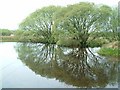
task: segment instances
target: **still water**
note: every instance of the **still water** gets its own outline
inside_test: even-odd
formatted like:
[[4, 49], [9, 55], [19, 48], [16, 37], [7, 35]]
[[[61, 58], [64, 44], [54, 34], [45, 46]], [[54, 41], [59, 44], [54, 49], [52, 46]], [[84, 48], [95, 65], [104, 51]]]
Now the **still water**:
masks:
[[0, 78], [0, 81], [2, 81], [2, 88], [118, 88], [118, 65], [119, 65], [117, 61], [113, 59], [114, 60], [109, 60], [109, 58], [100, 56], [96, 53], [99, 48], [85, 48], [87, 49], [69, 48], [61, 47], [54, 45], [43, 44], [39, 43], [35, 44], [31, 43], [23, 43], [3, 42], [5, 43], [0, 43], [0, 72], [2, 72], [2, 78]]

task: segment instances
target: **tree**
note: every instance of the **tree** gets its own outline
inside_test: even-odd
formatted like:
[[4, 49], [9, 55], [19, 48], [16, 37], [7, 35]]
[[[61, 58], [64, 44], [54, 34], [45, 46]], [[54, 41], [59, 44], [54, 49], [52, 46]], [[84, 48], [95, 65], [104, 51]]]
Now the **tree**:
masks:
[[63, 37], [62, 35], [66, 36], [64, 37], [70, 37], [68, 36], [72, 35], [74, 40], [78, 40], [78, 41], [80, 44], [81, 49], [82, 47], [86, 47], [87, 46], [87, 42], [91, 34], [91, 32], [94, 33], [92, 32], [97, 32], [104, 31], [107, 27], [108, 29], [108, 25], [107, 25], [109, 18], [111, 10], [111, 8], [105, 5], [103, 5], [99, 7], [97, 6], [93, 3], [81, 2], [82, 3], [67, 6], [67, 7], [62, 9], [60, 12], [56, 14], [56, 19], [54, 28], [55, 32], [54, 30], [55, 34], [57, 32], [62, 32], [62, 34], [57, 33], [57, 34], [56, 38], [61, 39], [57, 37]]
[[113, 8], [111, 13], [110, 22], [110, 30], [111, 30], [113, 34], [114, 40], [118, 40], [118, 38], [119, 38], [117, 34], [118, 32], [118, 8]]
[[52, 38], [52, 26], [54, 23], [53, 17], [56, 12], [60, 9], [60, 7], [50, 6], [49, 7], [45, 7], [41, 9], [39, 9], [34, 12], [23, 21], [19, 26], [19, 27], [21, 30], [25, 30], [29, 31], [30, 30], [35, 32], [34, 35], [34, 36], [43, 38], [49, 42], [53, 40], [51, 40]]

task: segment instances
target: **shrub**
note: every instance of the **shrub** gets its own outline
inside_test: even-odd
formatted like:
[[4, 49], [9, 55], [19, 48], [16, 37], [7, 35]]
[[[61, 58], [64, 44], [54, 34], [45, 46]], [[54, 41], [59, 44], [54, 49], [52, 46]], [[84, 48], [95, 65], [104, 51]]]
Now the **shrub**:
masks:
[[105, 44], [109, 43], [109, 41], [108, 40], [103, 38], [104, 37], [100, 37], [93, 40], [89, 39], [88, 38], [87, 45], [90, 47], [100, 47]]
[[79, 41], [69, 38], [64, 38], [60, 37], [62, 38], [57, 41], [57, 45], [69, 47], [78, 47], [80, 45], [79, 42]]

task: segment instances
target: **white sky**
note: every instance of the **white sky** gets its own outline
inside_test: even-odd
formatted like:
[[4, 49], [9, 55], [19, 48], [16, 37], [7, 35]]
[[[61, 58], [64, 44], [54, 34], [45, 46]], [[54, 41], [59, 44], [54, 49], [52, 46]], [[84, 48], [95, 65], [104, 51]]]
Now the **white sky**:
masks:
[[40, 8], [44, 6], [53, 5], [58, 5], [65, 6], [65, 5], [77, 3], [82, 1], [86, 1], [93, 2], [97, 4], [105, 4], [111, 6], [117, 6], [119, 0], [0, 0], [0, 28], [16, 29], [18, 28], [18, 26], [22, 21], [24, 19], [31, 13], [35, 11], [35, 10]]

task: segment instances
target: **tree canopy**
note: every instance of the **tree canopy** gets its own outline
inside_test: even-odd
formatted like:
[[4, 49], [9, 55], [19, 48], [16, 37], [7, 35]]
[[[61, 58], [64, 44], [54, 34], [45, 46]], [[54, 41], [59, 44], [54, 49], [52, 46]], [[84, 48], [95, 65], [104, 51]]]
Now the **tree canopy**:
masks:
[[[37, 10], [31, 14], [19, 25], [19, 29], [27, 32], [28, 31], [32, 31], [31, 36], [37, 37], [42, 39], [49, 43], [53, 43], [52, 42], [59, 44], [58, 45], [62, 42], [66, 44], [70, 44], [74, 43], [75, 46], [85, 47], [89, 46], [89, 43], [96, 38], [102, 37], [101, 36], [106, 38], [109, 39], [107, 35], [106, 36], [106, 32], [111, 32], [112, 30], [112, 34], [116, 39], [116, 33], [118, 26], [118, 22], [116, 22], [117, 18], [117, 9], [118, 8], [114, 9], [106, 5], [95, 5], [94, 3], [84, 2], [79, 2], [81, 3], [65, 6], [67, 7], [52, 6], [44, 7], [40, 9]], [[99, 34], [102, 33], [104, 34]], [[71, 42], [68, 42], [69, 41]]]
[[29, 14], [31, 15], [27, 17], [19, 26], [20, 29], [23, 30], [27, 30], [27, 31], [31, 30], [35, 32], [36, 33], [32, 33], [36, 36], [39, 36], [40, 37], [48, 40], [48, 42], [51, 37], [52, 27], [52, 26], [54, 22], [53, 17], [56, 12], [60, 9], [60, 7], [50, 6], [48, 7], [44, 7], [40, 9], [37, 10], [31, 14]]
[[[79, 43], [80, 41], [80, 45], [85, 46], [86, 46], [86, 44], [91, 32], [99, 32], [105, 30], [108, 26], [107, 24], [110, 16], [111, 8], [107, 6], [103, 5], [99, 7], [97, 6], [93, 3], [89, 3], [81, 2], [82, 3], [67, 6], [67, 7], [62, 10], [58, 13], [57, 13], [56, 17], [56, 21], [55, 24], [56, 24], [55, 28], [56, 32], [62, 31], [62, 36], [64, 32], [64, 34], [66, 37], [70, 37], [71, 34], [74, 38], [72, 39], [78, 40]], [[57, 34], [59, 35], [60, 38], [61, 36], [61, 34]]]

